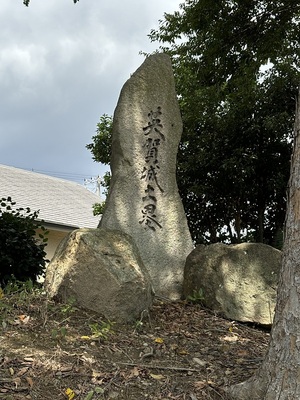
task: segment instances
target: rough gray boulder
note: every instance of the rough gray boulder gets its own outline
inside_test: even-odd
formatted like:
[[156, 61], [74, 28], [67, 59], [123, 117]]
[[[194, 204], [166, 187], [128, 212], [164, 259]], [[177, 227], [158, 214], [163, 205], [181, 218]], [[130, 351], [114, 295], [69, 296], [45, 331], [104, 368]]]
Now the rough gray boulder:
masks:
[[174, 79], [170, 57], [165, 54], [156, 54], [147, 58], [141, 66], [123, 86], [113, 119], [111, 168], [112, 178], [104, 212], [99, 226], [103, 228], [114, 229], [127, 233], [133, 238], [138, 247], [143, 261], [151, 277], [156, 294], [165, 296], [172, 299], [181, 297], [184, 265], [186, 257], [194, 249], [186, 218], [176, 182], [176, 160], [178, 147], [182, 132], [182, 121], [175, 90]]
[[150, 277], [141, 260], [138, 250], [129, 235], [119, 232], [100, 229], [78, 229], [69, 234], [61, 243], [47, 269], [45, 281], [45, 287], [50, 297], [65, 302], [72, 297], [78, 306], [94, 311], [115, 322], [128, 322], [139, 318], [142, 311], [147, 309], [152, 305], [153, 293]]
[[265, 325], [270, 325], [273, 319], [276, 302], [276, 293], [282, 253], [278, 250], [270, 246], [258, 243], [245, 243], [234, 245], [226, 245], [218, 243], [206, 246], [202, 245], [196, 247], [187, 258], [184, 273], [184, 297], [195, 296], [203, 294], [203, 301], [206, 306], [230, 319], [245, 322], [252, 322]]

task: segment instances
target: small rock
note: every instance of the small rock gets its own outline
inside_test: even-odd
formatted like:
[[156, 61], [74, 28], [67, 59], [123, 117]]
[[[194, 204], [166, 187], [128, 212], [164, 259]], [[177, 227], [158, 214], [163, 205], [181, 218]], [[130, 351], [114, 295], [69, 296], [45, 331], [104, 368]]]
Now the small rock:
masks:
[[207, 362], [196, 357], [195, 356], [192, 360], [193, 362], [203, 367], [205, 367], [207, 364]]

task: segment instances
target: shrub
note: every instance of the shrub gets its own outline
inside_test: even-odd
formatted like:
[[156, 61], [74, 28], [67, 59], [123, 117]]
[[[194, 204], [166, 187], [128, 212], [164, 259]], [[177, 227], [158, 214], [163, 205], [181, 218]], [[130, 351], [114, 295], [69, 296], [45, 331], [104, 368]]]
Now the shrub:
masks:
[[[45, 267], [47, 260], [45, 259], [46, 253], [44, 250], [47, 242], [47, 232], [42, 223], [37, 221], [38, 211], [31, 212], [30, 208], [15, 208], [16, 203], [12, 201], [11, 197], [1, 198], [0, 209], [0, 285], [5, 286], [8, 282], [15, 281], [26, 281], [30, 279], [36, 281], [37, 277], [44, 274]], [[40, 228], [42, 233], [36, 238], [36, 229]]]

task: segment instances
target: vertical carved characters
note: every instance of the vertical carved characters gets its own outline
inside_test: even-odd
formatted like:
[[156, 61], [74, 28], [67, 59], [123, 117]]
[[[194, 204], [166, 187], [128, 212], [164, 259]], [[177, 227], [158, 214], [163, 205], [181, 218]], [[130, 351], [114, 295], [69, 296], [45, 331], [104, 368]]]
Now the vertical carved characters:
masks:
[[157, 107], [156, 111], [151, 110], [148, 114], [148, 123], [146, 127], [143, 127], [144, 136], [146, 140], [142, 147], [145, 149], [145, 156], [144, 158], [145, 164], [141, 173], [141, 179], [145, 181], [145, 196], [142, 197], [143, 207], [141, 211], [142, 215], [139, 223], [147, 229], [148, 228], [154, 231], [158, 228], [163, 228], [157, 218], [157, 199], [155, 194], [157, 189], [163, 194], [164, 191], [159, 182], [159, 173], [160, 169], [159, 160], [159, 148], [161, 143], [165, 141], [165, 137], [162, 131], [163, 126], [160, 118], [162, 114], [161, 107]]

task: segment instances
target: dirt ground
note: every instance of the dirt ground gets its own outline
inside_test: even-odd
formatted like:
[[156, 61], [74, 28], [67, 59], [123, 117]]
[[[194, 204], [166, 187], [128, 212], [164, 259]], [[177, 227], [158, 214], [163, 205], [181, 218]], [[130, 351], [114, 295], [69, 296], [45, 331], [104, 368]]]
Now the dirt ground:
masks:
[[6, 294], [0, 298], [0, 399], [11, 400], [31, 399], [42, 400], [76, 400], [119, 399], [138, 400], [142, 399], [165, 400], [169, 399], [186, 400], [226, 399], [225, 389], [228, 385], [245, 380], [251, 376], [262, 360], [269, 340], [269, 331], [241, 324], [218, 317], [198, 304], [180, 301], [170, 302], [157, 299], [149, 313], [144, 312], [140, 319], [132, 324], [119, 326], [90, 312], [78, 309], [70, 302], [66, 305], [59, 305], [47, 300], [45, 295], [39, 291], [33, 294], [25, 292]]

